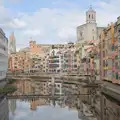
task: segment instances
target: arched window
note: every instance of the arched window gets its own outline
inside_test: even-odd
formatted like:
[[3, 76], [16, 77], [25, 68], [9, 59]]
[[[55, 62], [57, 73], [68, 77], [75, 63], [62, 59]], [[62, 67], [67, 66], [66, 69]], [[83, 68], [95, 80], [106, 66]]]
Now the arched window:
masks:
[[81, 38], [83, 36], [83, 32], [81, 30], [80, 34]]
[[90, 14], [89, 17], [90, 19]]
[[92, 15], [92, 20], [93, 18], [93, 13]]

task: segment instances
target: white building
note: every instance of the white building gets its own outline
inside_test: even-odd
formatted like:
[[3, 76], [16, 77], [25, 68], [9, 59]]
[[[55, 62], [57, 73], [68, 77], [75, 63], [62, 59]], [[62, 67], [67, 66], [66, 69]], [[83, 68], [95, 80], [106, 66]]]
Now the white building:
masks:
[[55, 49], [54, 49], [50, 51], [49, 62], [49, 72], [52, 73], [57, 73], [62, 72], [62, 57], [63, 59], [62, 54], [60, 51], [61, 50]]
[[90, 7], [88, 11], [86, 13], [86, 23], [77, 27], [77, 41], [79, 42], [92, 41], [90, 40], [94, 41], [98, 41], [99, 40], [99, 36], [101, 32], [104, 28], [102, 27], [97, 27], [96, 18], [96, 11], [91, 8], [93, 7]]
[[6, 81], [5, 80], [8, 67], [8, 40], [5, 35], [5, 34], [1, 28], [0, 31], [0, 87], [3, 87], [5, 85]]
[[64, 47], [51, 49], [49, 59], [49, 72], [52, 73], [57, 73], [68, 72], [72, 72], [76, 70], [77, 70], [76, 65], [75, 57], [74, 55], [75, 51], [75, 47], [74, 43], [67, 43], [69, 44], [65, 44]]

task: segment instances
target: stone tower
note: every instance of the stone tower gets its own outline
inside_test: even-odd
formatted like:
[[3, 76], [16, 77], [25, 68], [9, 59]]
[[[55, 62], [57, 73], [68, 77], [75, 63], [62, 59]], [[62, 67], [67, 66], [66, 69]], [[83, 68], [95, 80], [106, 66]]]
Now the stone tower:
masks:
[[96, 23], [96, 11], [94, 10], [93, 9], [91, 5], [89, 9], [86, 13], [86, 23]]
[[8, 46], [9, 50], [9, 54], [17, 52], [16, 51], [16, 40], [14, 34], [14, 33], [13, 31], [9, 37], [9, 41]]

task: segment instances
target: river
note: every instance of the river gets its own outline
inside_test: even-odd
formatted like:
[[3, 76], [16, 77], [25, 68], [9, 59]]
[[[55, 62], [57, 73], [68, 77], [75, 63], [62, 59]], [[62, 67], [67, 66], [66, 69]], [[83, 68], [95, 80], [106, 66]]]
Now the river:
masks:
[[47, 80], [18, 80], [13, 84], [17, 87], [17, 91], [11, 95], [6, 96], [0, 100], [0, 120], [120, 120], [120, 104], [116, 101], [112, 99], [108, 96], [101, 94], [100, 89], [99, 87], [84, 87], [78, 84], [74, 84], [55, 82], [52, 79], [51, 82]]

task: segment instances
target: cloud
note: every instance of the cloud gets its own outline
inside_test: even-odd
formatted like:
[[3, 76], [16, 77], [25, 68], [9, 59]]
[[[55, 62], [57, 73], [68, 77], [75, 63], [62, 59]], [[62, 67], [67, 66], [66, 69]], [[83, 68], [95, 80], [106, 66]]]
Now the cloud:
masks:
[[[19, 32], [19, 35], [17, 39], [20, 38], [19, 36], [23, 36], [23, 34], [25, 38], [31, 37], [39, 43], [62, 43], [70, 41], [76, 41], [76, 28], [79, 24], [84, 22], [84, 14], [79, 12], [80, 11], [72, 10], [68, 11], [59, 9], [53, 9], [43, 8], [34, 13], [29, 15], [30, 14], [23, 14], [21, 18], [21, 20], [28, 24], [27, 25], [26, 29], [22, 30], [20, 34]], [[19, 39], [18, 41], [24, 42], [23, 41]]]
[[17, 18], [16, 18], [12, 20], [6, 24], [6, 27], [13, 29], [20, 29], [25, 27], [26, 25], [26, 23], [24, 21], [20, 20]]
[[[67, 1], [69, 0], [65, 0], [63, 4], [62, 5], [63, 0], [60, 3], [60, 0], [51, 0], [53, 6], [59, 6], [57, 7], [43, 8], [37, 9], [37, 10], [30, 13], [24, 13], [26, 12], [21, 13], [18, 11], [14, 18], [9, 11], [13, 11], [10, 8], [10, 10], [6, 8], [1, 4], [0, 9], [0, 13], [1, 17], [0, 18], [0, 22], [2, 27], [5, 28], [5, 31], [15, 31], [15, 35], [17, 40], [17, 44], [24, 44], [23, 47], [29, 43], [29, 38], [31, 37], [39, 43], [63, 43], [71, 41], [75, 41], [77, 40], [76, 31], [76, 27], [80, 25], [85, 23], [85, 18], [86, 6], [84, 6], [82, 2], [77, 0], [69, 2]], [[97, 13], [97, 20], [98, 26], [107, 26], [108, 23], [116, 21], [116, 20], [119, 15], [120, 7], [119, 9], [120, 0], [90, 0]], [[10, 0], [13, 1], [20, 1], [18, 0]], [[59, 5], [63, 7], [61, 9]], [[69, 6], [71, 7], [66, 7]], [[22, 46], [17, 46], [20, 47]]]
[[[39, 117], [39, 120], [49, 120], [47, 119], [54, 120], [74, 120], [72, 119], [78, 120], [78, 114], [77, 110], [73, 111], [74, 110], [69, 111], [68, 107], [64, 108], [62, 108], [59, 106], [54, 107], [54, 106], [51, 105], [51, 106], [46, 105], [42, 106], [38, 106], [36, 111], [31, 111], [30, 108], [30, 103], [22, 101], [23, 102], [17, 101], [16, 107], [17, 106], [14, 117], [11, 113], [10, 116], [10, 120], [16, 119], [17, 120], [38, 120]], [[79, 120], [81, 120], [80, 118]], [[59, 114], [60, 113], [62, 114]]]
[[112, 1], [114, 0], [105, 1], [101, 0], [103, 1], [98, 1], [93, 5], [97, 7], [97, 16], [98, 24], [104, 26], [108, 26], [106, 25], [112, 23], [110, 22], [115, 22], [116, 21], [118, 16], [120, 15], [119, 10], [120, 12], [119, 3], [120, 5], [120, 0], [116, 0]]
[[40, 30], [39, 29], [31, 30], [33, 29], [29, 30], [25, 30], [24, 32], [24, 35], [33, 36], [41, 35], [42, 34]]
[[3, 0], [0, 0], [0, 6], [3, 5]]
[[7, 0], [11, 3], [18, 3], [24, 1], [22, 0]]

